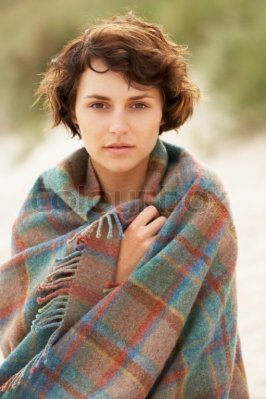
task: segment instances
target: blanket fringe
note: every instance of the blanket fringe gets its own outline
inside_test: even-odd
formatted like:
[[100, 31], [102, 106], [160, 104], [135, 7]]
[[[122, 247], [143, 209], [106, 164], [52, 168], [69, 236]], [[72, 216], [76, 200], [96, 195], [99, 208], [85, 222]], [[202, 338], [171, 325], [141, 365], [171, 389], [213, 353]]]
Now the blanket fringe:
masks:
[[33, 330], [55, 328], [54, 332], [51, 335], [44, 349], [37, 356], [31, 370], [33, 374], [36, 371], [41, 361], [45, 359], [51, 347], [57, 340], [60, 334], [60, 329], [62, 325], [66, 311], [69, 299], [69, 294], [82, 252], [84, 248], [83, 246], [77, 245], [74, 252], [66, 256], [62, 259], [56, 260], [55, 264], [52, 271], [40, 286], [38, 290], [46, 295], [40, 296], [37, 300], [40, 305], [46, 303], [43, 307], [39, 309], [35, 319], [32, 325]]
[[123, 240], [122, 239], [124, 235], [122, 225], [121, 223], [116, 209], [115, 208], [110, 211], [104, 214], [100, 219], [93, 222], [86, 228], [82, 230], [82, 233], [79, 232], [74, 235], [68, 242], [72, 242], [72, 241], [76, 240], [77, 243], [87, 243], [87, 241], [92, 235], [95, 230], [96, 230], [96, 232], [95, 236], [97, 239], [102, 237], [102, 227], [105, 220], [106, 220], [108, 224], [108, 228], [107, 239], [112, 239], [113, 237], [113, 225], [112, 216], [113, 216], [115, 224], [117, 225], [118, 229], [118, 234], [119, 240]]
[[[32, 331], [45, 330], [43, 329], [54, 328], [53, 332], [49, 338], [43, 350], [35, 356], [30, 371], [33, 374], [38, 368], [41, 362], [45, 360], [50, 349], [57, 340], [60, 335], [62, 325], [66, 311], [69, 299], [69, 294], [79, 261], [88, 239], [96, 229], [95, 237], [98, 239], [102, 237], [102, 229], [104, 221], [107, 221], [108, 227], [107, 239], [113, 238], [113, 223], [117, 224], [119, 240], [123, 239], [123, 229], [116, 208], [103, 215], [100, 219], [93, 222], [81, 233], [77, 233], [66, 243], [76, 242], [75, 251], [61, 259], [56, 260], [51, 272], [40, 285], [37, 293], [41, 295], [37, 299], [38, 304], [43, 305], [39, 310], [31, 326]], [[13, 389], [18, 386], [25, 373], [27, 366], [14, 375], [0, 387], [0, 392], [4, 392], [11, 388]]]
[[[50, 328], [54, 329], [43, 350], [35, 356], [30, 371], [33, 374], [37, 369], [40, 364], [46, 357], [51, 347], [56, 341], [60, 334], [69, 299], [69, 294], [77, 268], [84, 246], [80, 245], [76, 245], [74, 252], [61, 259], [56, 260], [51, 272], [41, 284], [37, 292], [41, 295], [37, 299], [38, 304], [44, 305], [39, 310], [31, 326], [31, 330], [35, 332]], [[9, 389], [13, 389], [18, 386], [25, 373], [27, 366], [24, 366], [19, 372], [14, 375], [0, 387], [0, 392], [5, 392]]]
[[115, 208], [113, 210], [104, 215], [98, 220], [89, 225], [82, 233], [78, 233], [68, 241], [68, 243], [76, 239], [75, 252], [67, 256], [60, 260], [56, 261], [52, 271], [40, 286], [38, 291], [45, 296], [39, 296], [37, 300], [39, 304], [45, 304], [39, 311], [32, 325], [33, 330], [50, 328], [54, 326], [55, 330], [51, 335], [45, 347], [36, 358], [32, 369], [32, 373], [36, 370], [41, 361], [46, 358], [49, 350], [56, 341], [60, 334], [60, 329], [62, 325], [67, 307], [69, 298], [69, 294], [74, 276], [75, 276], [80, 257], [85, 247], [87, 237], [88, 239], [92, 233], [96, 228], [96, 238], [101, 238], [102, 227], [105, 220], [108, 224], [108, 230], [107, 239], [113, 238], [113, 226], [112, 215], [118, 228], [119, 239], [121, 240], [123, 236], [123, 229]]
[[21, 381], [21, 380], [24, 375], [26, 368], [25, 366], [24, 368], [19, 371], [19, 372], [15, 374], [8, 380], [3, 384], [1, 385], [0, 389], [0, 393], [6, 392], [9, 389], [13, 389], [18, 386]]

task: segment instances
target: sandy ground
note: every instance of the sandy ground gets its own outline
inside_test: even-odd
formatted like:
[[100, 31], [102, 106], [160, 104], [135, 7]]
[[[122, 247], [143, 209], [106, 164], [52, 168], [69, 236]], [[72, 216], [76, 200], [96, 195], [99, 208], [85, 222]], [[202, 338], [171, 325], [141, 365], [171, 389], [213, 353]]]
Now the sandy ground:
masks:
[[225, 154], [221, 153], [209, 162], [218, 172], [230, 193], [231, 202], [239, 239], [239, 253], [237, 273], [239, 317], [239, 326], [246, 369], [250, 386], [251, 399], [266, 399], [266, 314], [265, 310], [266, 300], [266, 269], [265, 265], [266, 251], [266, 154], [266, 137], [259, 137], [241, 145], [237, 144]]
[[[266, 314], [265, 310], [266, 300], [266, 270], [264, 259], [266, 255], [266, 153], [266, 137], [259, 136], [242, 143], [236, 142], [220, 150], [215, 156], [207, 157], [180, 136], [169, 136], [164, 137], [168, 141], [174, 141], [191, 149], [218, 173], [230, 195], [231, 203], [239, 238], [239, 254], [237, 274], [239, 314], [239, 327], [245, 363], [252, 399], [266, 399]], [[11, 166], [12, 158], [17, 150], [18, 144], [17, 140], [3, 140], [1, 144], [0, 175], [1, 186], [0, 199], [0, 227], [1, 231], [0, 250], [0, 262], [7, 260], [9, 256], [9, 246], [11, 225], [26, 194], [37, 176], [46, 168], [52, 166], [80, 145], [76, 142], [71, 141], [61, 132], [49, 135], [46, 142], [36, 148], [28, 159], [17, 167]]]

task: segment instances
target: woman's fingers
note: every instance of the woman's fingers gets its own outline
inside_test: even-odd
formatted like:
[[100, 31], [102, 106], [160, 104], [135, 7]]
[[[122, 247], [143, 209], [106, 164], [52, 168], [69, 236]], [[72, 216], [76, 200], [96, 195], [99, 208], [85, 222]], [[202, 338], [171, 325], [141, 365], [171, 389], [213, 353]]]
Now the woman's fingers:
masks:
[[127, 228], [125, 232], [124, 237], [121, 243], [116, 273], [116, 281], [118, 282], [125, 281], [136, 266], [147, 250], [154, 242], [158, 233], [166, 221], [166, 217], [160, 216], [158, 210], [153, 206], [148, 206], [139, 214]]
[[163, 216], [160, 216], [148, 224], [144, 227], [145, 235], [147, 237], [151, 237], [155, 235], [157, 235], [167, 219]]
[[156, 207], [152, 205], [149, 206], [143, 209], [133, 221], [131, 224], [131, 225], [133, 228], [137, 228], [143, 226], [144, 226], [151, 222], [151, 221], [159, 216], [159, 213]]

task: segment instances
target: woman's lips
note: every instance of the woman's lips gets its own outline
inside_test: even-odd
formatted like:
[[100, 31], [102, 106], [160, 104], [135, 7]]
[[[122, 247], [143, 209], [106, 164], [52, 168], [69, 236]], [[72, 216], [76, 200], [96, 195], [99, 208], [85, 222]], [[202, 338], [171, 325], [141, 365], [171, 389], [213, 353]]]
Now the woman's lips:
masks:
[[109, 153], [116, 154], [126, 154], [130, 152], [134, 147], [135, 146], [126, 145], [122, 145], [124, 146], [118, 145], [120, 146], [112, 146], [104, 147]]

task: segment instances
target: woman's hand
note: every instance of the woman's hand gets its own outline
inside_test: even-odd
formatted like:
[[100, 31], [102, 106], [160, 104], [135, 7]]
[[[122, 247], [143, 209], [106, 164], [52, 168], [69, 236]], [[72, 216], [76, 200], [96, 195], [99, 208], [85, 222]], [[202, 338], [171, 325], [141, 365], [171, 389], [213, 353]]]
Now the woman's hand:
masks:
[[160, 216], [158, 211], [155, 206], [151, 205], [143, 210], [131, 223], [124, 232], [124, 236], [121, 242], [120, 250], [116, 273], [116, 282], [120, 284], [127, 280], [129, 276], [145, 253], [150, 245], [156, 240], [157, 235], [162, 227], [166, 220], [166, 217]]

